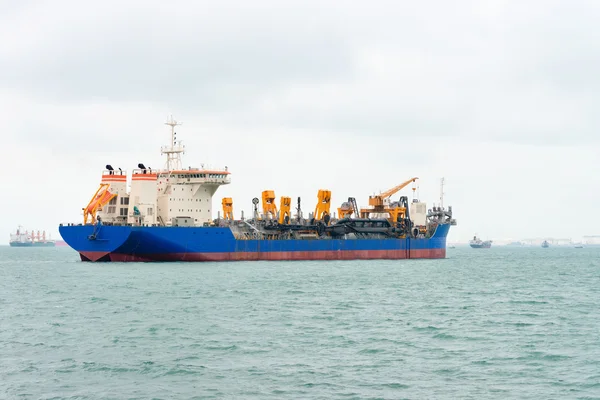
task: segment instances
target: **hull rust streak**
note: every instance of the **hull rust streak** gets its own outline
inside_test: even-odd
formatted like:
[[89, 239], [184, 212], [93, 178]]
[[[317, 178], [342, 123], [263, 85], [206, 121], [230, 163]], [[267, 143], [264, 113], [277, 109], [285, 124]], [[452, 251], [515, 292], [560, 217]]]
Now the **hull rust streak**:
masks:
[[140, 262], [163, 261], [196, 262], [241, 261], [292, 261], [315, 260], [334, 260], [399, 259], [435, 259], [446, 258], [446, 249], [429, 249], [427, 250], [395, 250], [345, 251], [329, 251], [313, 252], [309, 251], [289, 252], [251, 253], [244, 252], [236, 253], [176, 253], [145, 255], [137, 255], [113, 253], [109, 254], [101, 252], [81, 252], [82, 260], [87, 261], [93, 260], [97, 261], [108, 255], [108, 261], [119, 262]]

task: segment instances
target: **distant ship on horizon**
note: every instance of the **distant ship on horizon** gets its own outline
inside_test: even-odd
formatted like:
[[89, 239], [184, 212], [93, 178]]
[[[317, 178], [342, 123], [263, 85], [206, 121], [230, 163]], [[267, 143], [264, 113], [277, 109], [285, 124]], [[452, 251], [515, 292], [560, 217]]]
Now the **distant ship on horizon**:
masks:
[[549, 244], [547, 240], [544, 240], [542, 243], [541, 247], [546, 248], [550, 247], [549, 246]]
[[9, 245], [12, 247], [55, 247], [56, 241], [46, 237], [46, 233], [44, 230], [41, 234], [39, 230], [38, 230], [36, 235], [35, 231], [27, 232], [29, 231], [23, 231], [22, 226], [19, 226], [16, 233], [10, 235]]
[[468, 244], [473, 248], [490, 248], [493, 241], [489, 240], [483, 241], [475, 235], [472, 240]]

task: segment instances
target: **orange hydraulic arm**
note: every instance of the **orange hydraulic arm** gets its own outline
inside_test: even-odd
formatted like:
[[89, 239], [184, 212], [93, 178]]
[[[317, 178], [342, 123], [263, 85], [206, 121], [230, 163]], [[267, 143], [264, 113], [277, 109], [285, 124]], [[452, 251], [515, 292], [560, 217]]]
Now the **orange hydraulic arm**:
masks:
[[349, 198], [347, 202], [343, 202], [341, 206], [341, 207], [338, 208], [338, 217], [339, 219], [348, 218], [352, 216], [352, 214], [356, 212], [354, 208], [354, 204], [355, 200], [354, 198]]
[[325, 215], [329, 215], [330, 209], [331, 191], [327, 190], [320, 189], [318, 193], [318, 202], [315, 209], [314, 215], [314, 219], [318, 221], [323, 219]]
[[[291, 198], [282, 196], [280, 200], [279, 223], [280, 224], [288, 224], [290, 219], [291, 219]], [[287, 216], [287, 221], [286, 219]]]
[[223, 214], [223, 218], [226, 220], [232, 220], [234, 219], [233, 214], [233, 203], [232, 198], [223, 198], [222, 201]]
[[338, 218], [341, 219], [348, 217], [351, 217], [353, 211], [349, 206], [348, 208], [347, 203], [343, 203], [341, 207], [338, 208]]
[[262, 192], [263, 210], [264, 218], [268, 220], [268, 215], [271, 214], [271, 218], [275, 219], [277, 216], [277, 209], [275, 203], [275, 196], [274, 191], [270, 190], [266, 190]]
[[102, 183], [88, 204], [83, 210], [84, 218], [84, 225], [87, 224], [88, 216], [91, 217], [92, 224], [95, 218], [97, 210], [108, 203], [111, 199], [117, 196], [117, 194], [112, 194], [108, 189], [110, 185], [105, 183]]

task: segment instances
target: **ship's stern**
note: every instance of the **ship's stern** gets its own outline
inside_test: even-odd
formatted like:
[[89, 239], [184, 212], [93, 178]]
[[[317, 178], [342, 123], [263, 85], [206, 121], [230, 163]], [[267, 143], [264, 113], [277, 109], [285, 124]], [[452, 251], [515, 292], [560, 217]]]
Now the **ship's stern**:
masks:
[[63, 239], [68, 245], [79, 253], [82, 261], [110, 261], [110, 254], [114, 252], [126, 243], [130, 236], [131, 232], [131, 228], [127, 226], [93, 225], [76, 225], [59, 225], [59, 232]]

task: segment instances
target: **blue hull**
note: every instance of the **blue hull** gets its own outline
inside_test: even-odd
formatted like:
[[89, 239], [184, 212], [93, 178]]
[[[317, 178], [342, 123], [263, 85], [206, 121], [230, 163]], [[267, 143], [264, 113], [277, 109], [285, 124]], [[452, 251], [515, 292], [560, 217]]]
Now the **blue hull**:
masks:
[[68, 245], [79, 253], [83, 261], [230, 261], [253, 260], [310, 260], [444, 258], [446, 254], [446, 239], [450, 225], [443, 224], [438, 226], [433, 236], [425, 239], [323, 239], [257, 240], [237, 240], [229, 227], [156, 227], [72, 225], [59, 227], [60, 234]]

